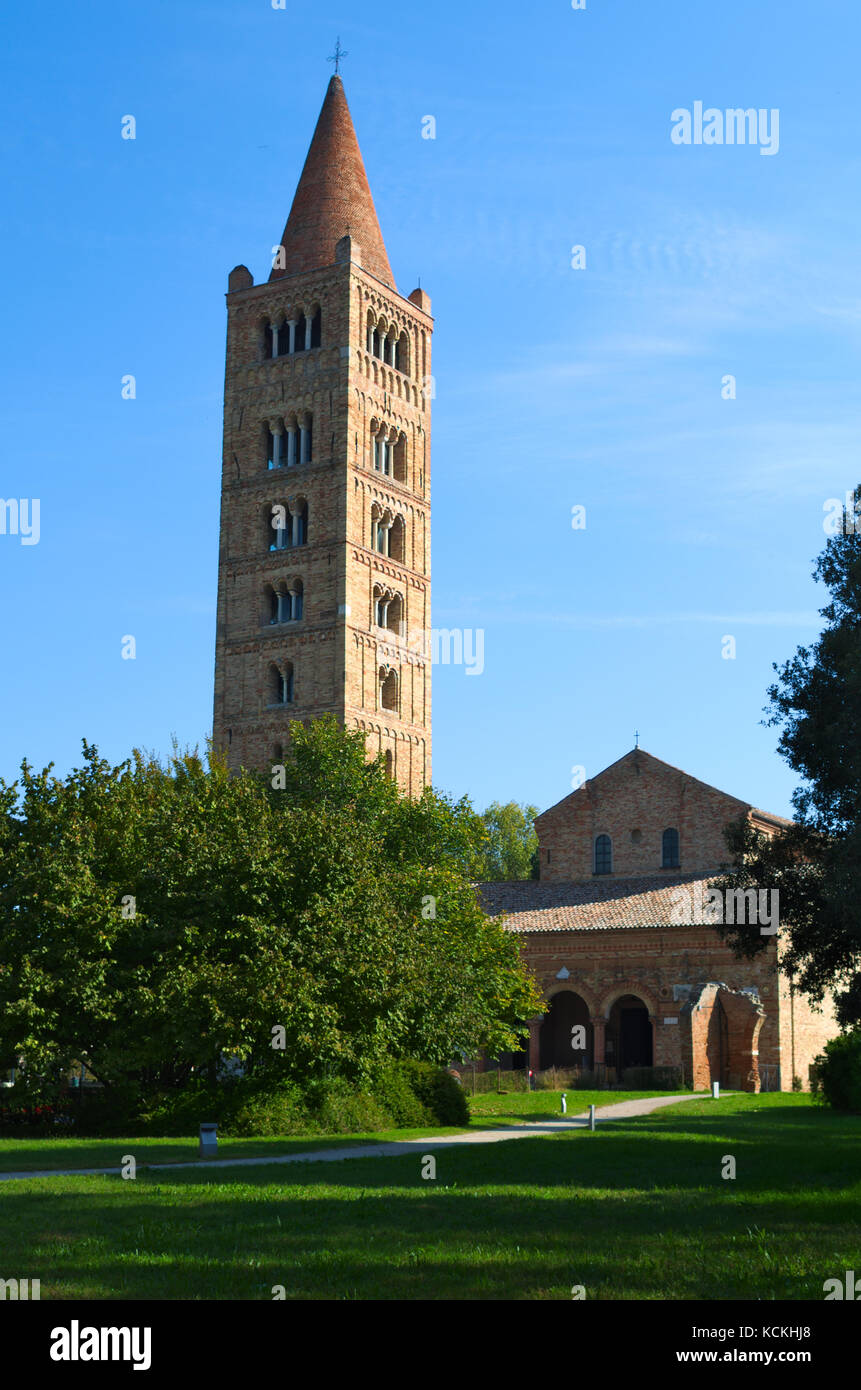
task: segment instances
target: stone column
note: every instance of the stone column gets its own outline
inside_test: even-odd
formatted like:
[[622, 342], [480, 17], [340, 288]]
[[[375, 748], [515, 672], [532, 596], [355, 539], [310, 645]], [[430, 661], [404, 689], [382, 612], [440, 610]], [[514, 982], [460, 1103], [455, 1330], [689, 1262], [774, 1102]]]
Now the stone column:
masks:
[[278, 339], [279, 335], [279, 326], [270, 323], [270, 327], [272, 338], [272, 357], [274, 358], [278, 357], [279, 347]]
[[606, 1018], [602, 1016], [592, 1017], [594, 1054], [593, 1063], [594, 1068], [605, 1065], [605, 1044]]
[[300, 453], [299, 462], [303, 464], [309, 461], [309, 433], [306, 425], [300, 425]]
[[295, 343], [297, 320], [293, 319], [288, 321], [288, 330], [289, 334], [288, 339], [288, 353], [292, 354], [296, 351]]
[[310, 315], [306, 315], [305, 330], [305, 350], [311, 350], [312, 334], [312, 318]]

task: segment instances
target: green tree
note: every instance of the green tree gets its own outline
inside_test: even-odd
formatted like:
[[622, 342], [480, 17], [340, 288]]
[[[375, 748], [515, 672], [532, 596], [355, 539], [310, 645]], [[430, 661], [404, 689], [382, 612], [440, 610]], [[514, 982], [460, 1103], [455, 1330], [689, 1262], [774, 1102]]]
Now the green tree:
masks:
[[[0, 784], [0, 1059], [24, 1058], [27, 1074], [53, 1087], [76, 1059], [108, 1087], [173, 1089], [199, 1074], [213, 1079], [224, 1054], [238, 1057], [252, 1074], [307, 1076], [333, 1071], [359, 1078], [388, 1057], [415, 1056], [443, 1064], [459, 1053], [518, 1046], [524, 1023], [541, 1006], [514, 939], [481, 912], [469, 880], [481, 842], [481, 825], [469, 806], [429, 791], [413, 802], [388, 779], [381, 761], [367, 763], [363, 736], [325, 719], [305, 728], [296, 721], [283, 775], [230, 774], [221, 760], [176, 751], [166, 766], [139, 753], [113, 768], [85, 743], [83, 765], [63, 780], [23, 765], [19, 784]], [[274, 1028], [284, 1029], [285, 1048], [272, 1048]]]
[[501, 881], [538, 878], [538, 842], [534, 824], [538, 811], [537, 807], [512, 801], [505, 804], [494, 802], [481, 815], [487, 835], [477, 871], [482, 881]]
[[[832, 600], [820, 611], [827, 624], [812, 648], [801, 648], [781, 667], [775, 666], [779, 679], [769, 688], [769, 724], [781, 726], [779, 752], [804, 781], [792, 796], [796, 815], [793, 825], [770, 838], [743, 820], [728, 829], [727, 839], [734, 856], [734, 870], [717, 885], [779, 891], [780, 919], [779, 947], [784, 968], [804, 992], [819, 1000], [827, 989], [834, 989], [838, 1017], [843, 1027], [861, 1022], [861, 486], [853, 494], [854, 509], [844, 509], [842, 532], [830, 538], [817, 561], [813, 576], [827, 587]], [[723, 927], [723, 934], [741, 955], [753, 956], [768, 943], [755, 927]]]

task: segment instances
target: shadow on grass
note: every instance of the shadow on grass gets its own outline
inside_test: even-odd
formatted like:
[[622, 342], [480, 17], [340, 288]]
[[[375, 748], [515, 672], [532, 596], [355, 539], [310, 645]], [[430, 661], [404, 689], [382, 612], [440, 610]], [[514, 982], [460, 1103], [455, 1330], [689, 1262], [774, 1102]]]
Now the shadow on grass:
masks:
[[472, 1192], [418, 1183], [413, 1175], [413, 1189], [382, 1190], [366, 1185], [350, 1192], [317, 1186], [294, 1191], [259, 1183], [257, 1191], [196, 1190], [184, 1206], [163, 1188], [114, 1195], [68, 1193], [47, 1203], [30, 1198], [26, 1247], [4, 1244], [4, 1258], [23, 1277], [40, 1277], [43, 1299], [90, 1297], [113, 1299], [271, 1299], [273, 1285], [283, 1285], [289, 1299], [420, 1299], [569, 1298], [571, 1284], [584, 1284], [588, 1298], [795, 1299], [822, 1297], [822, 1281], [847, 1266], [854, 1239], [846, 1226], [856, 1210], [848, 1199], [820, 1213], [819, 1225], [809, 1225], [801, 1251], [795, 1230], [800, 1213], [786, 1197], [736, 1204], [717, 1188], [707, 1201], [688, 1202], [678, 1193], [640, 1193], [635, 1203], [621, 1193], [565, 1193], [551, 1201], [546, 1193]]
[[[823, 1281], [858, 1265], [861, 1125], [851, 1120], [775, 1110], [745, 1115], [623, 1121], [589, 1131], [437, 1150], [437, 1179], [423, 1181], [421, 1148], [412, 1156], [162, 1174], [140, 1170], [136, 1182], [112, 1178], [56, 1179], [0, 1186], [4, 1263], [20, 1277], [41, 1278], [43, 1298], [270, 1299], [273, 1285], [282, 1284], [289, 1299], [568, 1299], [573, 1284], [584, 1284], [589, 1299], [821, 1299]], [[737, 1158], [737, 1180], [721, 1179], [724, 1155]]]

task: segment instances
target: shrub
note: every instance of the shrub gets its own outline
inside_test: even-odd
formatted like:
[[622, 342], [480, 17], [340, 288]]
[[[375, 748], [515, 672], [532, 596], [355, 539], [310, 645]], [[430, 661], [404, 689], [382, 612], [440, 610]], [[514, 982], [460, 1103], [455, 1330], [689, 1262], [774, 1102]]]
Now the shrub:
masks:
[[371, 1093], [356, 1088], [355, 1084], [343, 1078], [336, 1077], [317, 1083], [312, 1083], [307, 1090], [307, 1096], [317, 1131], [325, 1133], [346, 1133], [371, 1132], [393, 1128], [393, 1120]]
[[390, 1117], [394, 1126], [404, 1128], [418, 1127], [437, 1123], [435, 1116], [419, 1097], [411, 1082], [409, 1073], [402, 1063], [395, 1062], [379, 1071], [375, 1077], [371, 1088], [374, 1096]]
[[825, 1044], [824, 1052], [816, 1058], [810, 1070], [811, 1090], [818, 1101], [838, 1110], [861, 1112], [861, 1028], [857, 1027]]
[[407, 1078], [414, 1094], [440, 1126], [465, 1126], [469, 1124], [470, 1112], [464, 1089], [454, 1076], [445, 1069], [424, 1061], [405, 1059], [398, 1064]]
[[[259, 1137], [297, 1135], [313, 1133], [314, 1127], [305, 1098], [297, 1086], [287, 1081], [263, 1085], [239, 1082], [231, 1084], [220, 1106], [216, 1105], [213, 1111], [225, 1137]], [[202, 1112], [199, 1117], [202, 1121], [206, 1117]]]

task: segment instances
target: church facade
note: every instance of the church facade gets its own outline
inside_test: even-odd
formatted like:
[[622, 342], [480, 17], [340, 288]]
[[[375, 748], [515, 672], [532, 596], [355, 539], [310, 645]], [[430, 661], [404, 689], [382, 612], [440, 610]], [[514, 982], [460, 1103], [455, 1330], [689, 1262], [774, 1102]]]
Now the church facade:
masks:
[[[698, 1090], [716, 1081], [737, 1090], [791, 1089], [795, 1078], [808, 1089], [810, 1063], [837, 1030], [830, 998], [817, 1011], [780, 968], [779, 900], [753, 901], [736, 894], [717, 904], [708, 889], [729, 856], [722, 832], [728, 823], [746, 815], [763, 833], [774, 834], [789, 823], [706, 784], [636, 748], [538, 817], [540, 879], [482, 885], [483, 905], [520, 938], [525, 960], [540, 982], [549, 1011], [531, 1025], [528, 1051], [511, 1062], [537, 1069], [574, 1066], [616, 1082], [631, 1068], [674, 1067]], [[737, 958], [714, 929], [714, 911], [766, 937], [766, 950], [749, 960]]]
[[404, 298], [396, 288], [340, 76], [331, 79], [270, 275], [260, 286], [242, 264], [229, 273], [213, 740], [232, 766], [266, 770], [282, 761], [292, 722], [332, 714], [344, 725], [365, 730], [369, 752], [384, 754], [390, 773], [408, 793], [418, 794], [431, 777], [431, 660], [425, 635], [430, 629], [430, 503], [431, 301], [420, 287]]

